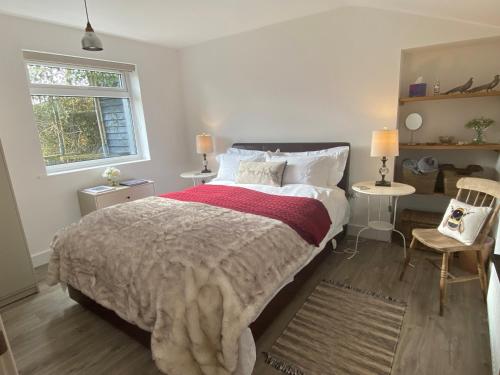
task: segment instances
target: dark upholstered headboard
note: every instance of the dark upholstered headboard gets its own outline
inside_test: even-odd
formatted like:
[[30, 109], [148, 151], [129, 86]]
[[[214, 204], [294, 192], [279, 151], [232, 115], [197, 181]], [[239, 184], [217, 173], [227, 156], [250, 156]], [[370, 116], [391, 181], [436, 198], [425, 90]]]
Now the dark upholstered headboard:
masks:
[[[324, 143], [236, 143], [232, 145], [232, 147], [242, 149], [253, 150], [270, 151], [274, 152], [278, 149], [283, 152], [297, 152], [314, 151], [343, 146], [348, 146], [350, 149], [350, 143], [344, 142], [326, 142]], [[342, 179], [338, 185], [341, 188], [347, 193], [349, 189], [349, 171], [350, 155], [349, 155]]]

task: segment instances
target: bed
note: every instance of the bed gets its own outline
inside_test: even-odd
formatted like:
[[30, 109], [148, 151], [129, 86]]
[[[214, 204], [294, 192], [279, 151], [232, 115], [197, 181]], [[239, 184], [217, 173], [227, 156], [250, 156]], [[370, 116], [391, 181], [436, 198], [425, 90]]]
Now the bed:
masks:
[[[244, 352], [255, 351], [254, 340], [258, 339], [272, 321], [305, 281], [328, 254], [328, 251], [332, 249], [332, 242], [341, 240], [345, 234], [346, 217], [348, 217], [348, 206], [345, 199], [345, 192], [348, 188], [349, 168], [348, 160], [341, 179], [337, 187], [326, 192], [320, 189], [315, 189], [312, 193], [308, 191], [309, 187], [287, 187], [275, 191], [270, 187], [263, 188], [262, 193], [296, 196], [313, 196], [324, 204], [332, 221], [331, 226], [325, 238], [316, 246], [307, 248], [313, 250], [300, 260], [300, 266], [295, 268], [287, 277], [275, 282], [272, 293], [268, 292], [258, 304], [258, 313], [253, 313], [256, 318], [248, 321], [251, 332], [250, 336], [243, 334], [238, 338], [240, 362]], [[150, 333], [150, 329], [145, 324], [133, 324], [126, 320], [134, 321], [134, 319], [126, 319], [123, 313], [116, 313], [105, 303], [97, 303], [89, 295], [88, 288], [80, 287], [78, 281], [70, 277], [66, 282], [70, 297], [82, 305], [98, 314], [148, 347], [158, 340]], [[274, 151], [278, 149], [283, 152], [300, 152], [322, 150], [342, 146], [349, 146], [349, 143], [235, 143], [233, 148], [251, 150]], [[248, 374], [253, 365], [251, 356], [244, 360], [248, 363], [231, 364], [221, 369], [216, 369], [210, 361], [204, 363], [207, 353], [195, 351], [194, 357], [200, 363], [199, 367], [203, 370], [193, 368], [185, 373], [200, 374], [204, 373], [211, 374], [228, 374], [233, 373]], [[197, 318], [196, 322], [200, 324], [196, 336], [202, 333], [210, 336], [203, 324], [211, 312], [197, 311]], [[90, 273], [81, 262], [78, 267], [70, 271], [81, 274]], [[135, 311], [136, 315], [141, 313], [141, 301], [126, 307]], [[189, 345], [203, 346], [204, 337], [196, 337]], [[217, 181], [213, 185], [229, 187], [235, 183], [223, 181]], [[222, 348], [218, 348], [217, 355], [224, 355], [224, 340], [220, 339]], [[100, 284], [100, 288], [106, 283], [113, 284], [114, 280], [111, 274], [108, 280]], [[164, 372], [177, 372], [166, 365], [161, 368]], [[223, 326], [229, 315], [225, 309], [224, 314], [221, 318]], [[262, 189], [256, 186], [246, 186], [247, 189], [258, 191]], [[106, 236], [113, 236], [112, 227], [109, 231], [105, 232]], [[150, 201], [151, 207], [155, 209], [157, 202]], [[58, 261], [51, 262], [51, 266], [59, 266]], [[224, 295], [221, 306], [229, 299]], [[227, 331], [221, 331], [226, 333], [222, 339], [231, 336]], [[201, 277], [200, 275], [193, 275], [194, 281]], [[114, 223], [119, 223], [119, 219], [113, 216]], [[192, 365], [186, 360], [185, 369]], [[148, 316], [140, 316], [143, 320], [148, 321]], [[115, 215], [120, 215], [120, 211], [112, 211]], [[76, 252], [69, 258], [78, 256], [78, 252]], [[65, 281], [54, 277], [53, 281]], [[58, 241], [61, 242], [61, 238], [55, 240], [56, 246]], [[294, 243], [290, 243], [288, 247], [294, 247]], [[82, 293], [81, 289], [86, 289], [87, 293]], [[175, 336], [175, 331], [168, 335]], [[137, 205], [136, 210], [143, 209]], [[155, 223], [151, 221], [151, 226], [154, 227]], [[128, 304], [131, 300], [124, 299]], [[253, 362], [256, 354], [253, 352]], [[287, 242], [290, 235], [285, 237]], [[192, 311], [187, 309], [188, 315]], [[190, 332], [188, 337], [194, 336]], [[183, 357], [181, 352], [178, 358]], [[155, 358], [158, 365], [159, 359]], [[94, 243], [99, 240], [93, 239]], [[226, 368], [235, 369], [230, 371]], [[92, 279], [91, 283], [96, 281]]]

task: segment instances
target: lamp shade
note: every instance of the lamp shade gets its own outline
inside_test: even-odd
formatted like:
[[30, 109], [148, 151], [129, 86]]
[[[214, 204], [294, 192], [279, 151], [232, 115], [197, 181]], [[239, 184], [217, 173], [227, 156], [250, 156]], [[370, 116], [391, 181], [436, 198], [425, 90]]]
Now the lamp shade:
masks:
[[385, 129], [383, 130], [379, 130], [373, 131], [372, 135], [371, 152], [371, 157], [394, 156], [399, 156], [399, 147], [398, 130], [396, 129], [393, 130]]
[[207, 134], [196, 135], [196, 145], [197, 153], [200, 154], [206, 154], [211, 153], [214, 151], [213, 142], [212, 136]]
[[83, 36], [81, 41], [82, 47], [82, 49], [90, 51], [101, 51], [103, 50], [103, 46], [101, 41], [97, 36], [91, 26], [88, 22], [85, 32], [84, 36]]

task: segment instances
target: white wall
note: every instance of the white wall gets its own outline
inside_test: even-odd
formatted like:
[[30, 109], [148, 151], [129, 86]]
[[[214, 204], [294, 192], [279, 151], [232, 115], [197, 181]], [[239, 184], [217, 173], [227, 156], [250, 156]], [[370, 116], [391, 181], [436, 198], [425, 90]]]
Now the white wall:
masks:
[[[80, 217], [76, 191], [80, 188], [102, 183], [100, 176], [102, 168], [87, 171], [47, 177], [43, 161], [32, 111], [22, 53], [24, 49], [126, 62], [137, 64], [151, 157], [151, 161], [119, 166], [125, 177], [151, 178], [156, 180], [158, 192], [169, 191], [186, 185], [178, 176], [187, 164], [188, 152], [185, 146], [186, 136], [183, 124], [182, 108], [180, 99], [178, 51], [166, 48], [109, 36], [101, 35], [105, 50], [100, 53], [84, 52], [80, 46], [81, 30], [59, 26], [8, 16], [0, 15], [0, 127], [0, 133], [31, 253], [35, 254], [46, 251], [55, 232], [62, 227], [76, 220]], [[44, 252], [34, 259], [36, 263], [44, 259]]]
[[[351, 163], [351, 182], [376, 178], [379, 162], [369, 157], [371, 131], [385, 126], [396, 127], [397, 119], [401, 50], [408, 48], [500, 34], [500, 30], [456, 22], [400, 13], [363, 8], [343, 8], [338, 10], [311, 16], [208, 42], [181, 50], [181, 62], [186, 124], [191, 138], [200, 131], [207, 131], [215, 135], [219, 152], [235, 141], [350, 141], [353, 148]], [[356, 200], [353, 204], [354, 210], [353, 223], [363, 223], [365, 219], [362, 201]]]

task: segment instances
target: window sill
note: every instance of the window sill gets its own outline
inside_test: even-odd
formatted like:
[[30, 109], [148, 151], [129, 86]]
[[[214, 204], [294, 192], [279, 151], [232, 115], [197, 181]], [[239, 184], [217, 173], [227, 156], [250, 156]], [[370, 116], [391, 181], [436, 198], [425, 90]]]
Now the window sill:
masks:
[[49, 177], [82, 172], [89, 170], [100, 169], [111, 167], [115, 167], [119, 165], [124, 165], [138, 163], [146, 162], [152, 160], [149, 158], [139, 158], [141, 159], [124, 160], [122, 159], [121, 161], [117, 160], [95, 165], [84, 166], [76, 168], [58, 170], [56, 171], [48, 171], [46, 168], [46, 176]]

